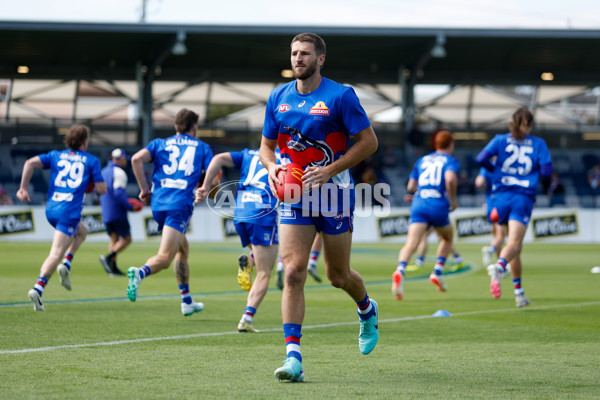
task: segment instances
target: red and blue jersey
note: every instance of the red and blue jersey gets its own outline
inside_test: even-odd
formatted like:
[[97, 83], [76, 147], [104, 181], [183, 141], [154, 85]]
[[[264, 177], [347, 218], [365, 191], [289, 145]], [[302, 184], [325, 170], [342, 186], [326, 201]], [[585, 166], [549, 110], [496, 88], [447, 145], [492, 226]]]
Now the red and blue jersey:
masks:
[[84, 195], [91, 182], [104, 182], [101, 170], [100, 160], [92, 154], [79, 150], [66, 149], [61, 151], [52, 151], [38, 156], [42, 163], [44, 169], [50, 168], [51, 172], [46, 209], [46, 218], [59, 219], [80, 219]]
[[[258, 150], [245, 149], [239, 152], [230, 152], [235, 168], [240, 170], [240, 179], [237, 185], [237, 189], [235, 205], [234, 222], [238, 223], [242, 222], [265, 226], [277, 226], [277, 199], [271, 192], [268, 181], [268, 172], [260, 162]], [[279, 153], [277, 150], [277, 157], [279, 163]]]
[[185, 134], [178, 134], [165, 139], [154, 139], [145, 148], [150, 152], [154, 165], [152, 179], [153, 187], [152, 192], [151, 207], [153, 211], [159, 211], [180, 210], [191, 213], [193, 209], [194, 191], [203, 174], [213, 157], [213, 153], [208, 145], [200, 140]]
[[[334, 162], [345, 154], [349, 146], [350, 137], [369, 127], [371, 124], [353, 89], [323, 77], [319, 87], [311, 93], [301, 94], [296, 89], [296, 81], [292, 81], [273, 90], [267, 102], [263, 132], [264, 137], [277, 140], [281, 154], [282, 164], [293, 162], [305, 168], [309, 166], [324, 167]], [[337, 185], [340, 191], [344, 189], [350, 189], [351, 208], [354, 204], [354, 192], [352, 178], [347, 169], [330, 180]], [[338, 209], [342, 211], [343, 203], [339, 202]], [[292, 207], [301, 207], [300, 204]]]

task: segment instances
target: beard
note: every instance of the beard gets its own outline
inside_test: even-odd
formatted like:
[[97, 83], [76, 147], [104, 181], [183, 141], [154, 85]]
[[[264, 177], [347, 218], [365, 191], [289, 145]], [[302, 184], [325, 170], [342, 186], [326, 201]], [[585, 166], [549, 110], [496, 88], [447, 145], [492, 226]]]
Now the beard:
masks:
[[313, 64], [307, 65], [303, 65], [305, 69], [302, 73], [299, 73], [296, 68], [297, 67], [293, 67], [294, 75], [296, 79], [301, 80], [305, 80], [311, 77], [316, 72], [317, 68], [317, 64], [316, 60]]

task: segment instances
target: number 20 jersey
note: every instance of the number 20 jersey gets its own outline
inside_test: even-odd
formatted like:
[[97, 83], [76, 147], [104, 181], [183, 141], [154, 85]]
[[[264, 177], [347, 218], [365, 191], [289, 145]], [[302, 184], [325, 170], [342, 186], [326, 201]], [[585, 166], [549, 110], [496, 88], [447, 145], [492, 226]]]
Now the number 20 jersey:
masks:
[[152, 177], [153, 187], [152, 192], [151, 207], [153, 211], [181, 210], [191, 213], [193, 209], [194, 191], [204, 171], [208, 166], [213, 157], [213, 153], [207, 144], [186, 134], [178, 134], [165, 139], [154, 139], [145, 148], [150, 152], [154, 165]]
[[62, 151], [52, 151], [38, 156], [45, 169], [50, 168], [51, 172], [46, 209], [47, 218], [79, 219], [81, 215], [84, 194], [92, 181], [95, 183], [104, 181], [101, 171], [101, 165], [99, 159], [93, 155], [84, 151], [67, 149]]
[[438, 209], [449, 210], [450, 205], [446, 195], [445, 171], [449, 171], [458, 172], [460, 165], [457, 159], [449, 155], [437, 152], [433, 152], [422, 157], [416, 162], [414, 167], [410, 174], [410, 178], [417, 180], [418, 188], [411, 205], [411, 209], [415, 209], [419, 207], [423, 207], [427, 209]]
[[535, 197], [537, 184], [539, 178], [540, 166], [544, 164], [551, 164], [551, 157], [547, 146], [544, 140], [538, 137], [527, 135], [521, 140], [511, 137], [510, 133], [504, 134], [496, 135], [484, 149], [486, 151], [493, 156], [497, 156], [492, 178], [493, 192], [502, 191], [513, 191]]

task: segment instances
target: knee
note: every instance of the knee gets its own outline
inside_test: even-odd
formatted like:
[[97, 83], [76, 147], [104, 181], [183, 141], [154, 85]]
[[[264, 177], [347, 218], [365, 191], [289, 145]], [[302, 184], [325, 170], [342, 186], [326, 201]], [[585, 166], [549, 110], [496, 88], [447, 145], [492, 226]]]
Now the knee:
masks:
[[346, 285], [348, 278], [347, 274], [340, 273], [339, 271], [333, 271], [327, 273], [327, 276], [332, 286], [336, 288], [339, 288], [343, 289]]
[[302, 271], [295, 267], [286, 265], [285, 270], [285, 284], [289, 287], [297, 287], [303, 285], [306, 277], [306, 270]]

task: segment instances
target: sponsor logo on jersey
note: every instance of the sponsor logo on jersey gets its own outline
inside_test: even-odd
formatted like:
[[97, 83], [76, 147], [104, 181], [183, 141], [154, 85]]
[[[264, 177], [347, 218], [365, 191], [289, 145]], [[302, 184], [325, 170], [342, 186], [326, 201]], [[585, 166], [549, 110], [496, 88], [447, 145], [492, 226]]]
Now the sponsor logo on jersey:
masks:
[[329, 115], [329, 109], [325, 104], [323, 101], [319, 101], [310, 109], [309, 114], [312, 115]]
[[290, 209], [284, 209], [282, 208], [280, 213], [280, 217], [283, 218], [294, 219], [296, 218], [295, 211]]
[[286, 104], [282, 104], [278, 107], [278, 111], [282, 113], [289, 111], [291, 109], [290, 105]]
[[305, 105], [306, 101], [304, 99], [299, 105], [298, 103], [298, 107], [301, 107]]

